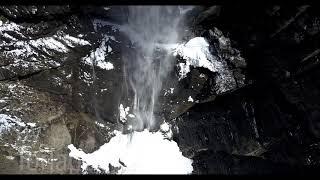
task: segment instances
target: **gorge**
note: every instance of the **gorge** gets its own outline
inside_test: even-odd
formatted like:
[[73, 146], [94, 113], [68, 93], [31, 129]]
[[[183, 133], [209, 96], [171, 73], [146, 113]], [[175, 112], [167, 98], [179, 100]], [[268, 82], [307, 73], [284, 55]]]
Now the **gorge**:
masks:
[[310, 5], [294, 5], [290, 6], [268, 5], [252, 7], [244, 5], [212, 5], [202, 6], [108, 6], [42, 5], [33, 6], [13, 5], [0, 6], [0, 174], [222, 174], [226, 175], [267, 174], [303, 174], [316, 172], [319, 165], [319, 127], [319, 63], [318, 58], [320, 21], [318, 8]]

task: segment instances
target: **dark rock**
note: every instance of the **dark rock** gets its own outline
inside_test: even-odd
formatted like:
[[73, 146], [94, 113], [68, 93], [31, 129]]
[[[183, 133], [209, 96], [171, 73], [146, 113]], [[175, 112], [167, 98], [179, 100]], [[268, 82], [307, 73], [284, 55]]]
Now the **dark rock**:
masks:
[[[246, 155], [244, 149], [237, 147], [230, 137], [230, 133], [239, 132], [244, 133], [246, 138], [243, 143], [252, 141], [259, 144], [256, 148], [256, 152], [248, 154], [265, 158], [264, 160], [256, 164], [256, 168], [239, 170], [239, 172], [247, 172], [254, 173], [253, 171], [270, 174], [280, 172], [276, 169], [273, 169], [271, 163], [280, 163], [286, 166], [285, 172], [295, 171], [303, 173], [309, 172], [308, 167], [296, 168], [292, 166], [317, 165], [318, 161], [315, 154], [315, 150], [309, 146], [317, 147], [318, 138], [318, 113], [319, 105], [318, 82], [319, 69], [316, 62], [318, 45], [318, 37], [316, 20], [320, 16], [315, 7], [305, 6], [294, 7], [272, 6], [261, 6], [253, 8], [246, 6], [233, 7], [222, 6], [219, 16], [207, 21], [201, 21], [196, 28], [200, 32], [206, 32], [202, 29], [210, 29], [213, 24], [223, 32], [229, 35], [233, 45], [240, 50], [242, 55], [247, 61], [247, 78], [252, 80], [252, 85], [236, 93], [238, 97], [245, 97], [245, 102], [250, 102], [251, 110], [250, 121], [246, 124], [244, 120], [237, 124], [246, 113], [227, 108], [224, 112], [228, 111], [232, 114], [238, 114], [234, 117], [225, 122], [236, 127], [246, 127], [246, 129], [238, 130], [228, 130], [222, 136], [229, 145], [220, 146], [222, 143], [211, 147], [209, 141], [203, 144], [204, 137], [200, 131], [216, 131], [222, 128], [210, 126], [217, 119], [210, 116], [203, 119], [199, 118], [204, 116], [203, 105], [196, 105], [176, 120], [183, 119], [177, 122], [181, 134], [176, 136], [179, 146], [187, 152], [189, 146], [193, 147], [195, 152], [208, 148], [215, 152], [220, 149], [230, 157], [234, 153], [227, 148], [238, 149], [238, 155]], [[232, 158], [221, 163], [222, 155], [218, 155], [210, 161], [203, 160], [201, 166], [205, 168], [196, 172], [238, 174], [232, 167], [243, 168], [247, 165], [242, 164], [232, 165]], [[217, 115], [217, 106], [222, 109], [217, 97], [209, 112]], [[221, 101], [232, 107], [236, 105], [238, 101], [229, 102], [225, 99]], [[221, 169], [214, 169], [214, 164], [223, 164]], [[190, 123], [195, 120], [197, 116], [203, 123]], [[251, 129], [249, 124], [256, 124], [256, 130]], [[209, 151], [207, 155], [203, 155], [203, 159], [209, 158]], [[195, 126], [199, 127], [199, 132], [195, 130]], [[200, 136], [189, 136], [196, 133]], [[249, 160], [247, 164], [255, 164]], [[229, 117], [224, 114], [219, 117]], [[215, 134], [212, 138], [219, 137]], [[186, 130], [180, 130], [182, 126]], [[220, 141], [214, 139], [215, 143]], [[189, 135], [187, 129], [191, 131]], [[186, 146], [186, 142], [191, 143]], [[313, 25], [309, 24], [314, 21]]]
[[[169, 73], [164, 82], [156, 107], [155, 115], [159, 124], [166, 119], [173, 127], [173, 138], [178, 144], [184, 155], [194, 159], [194, 174], [285, 174], [293, 172], [300, 173], [310, 172], [319, 165], [320, 112], [319, 47], [320, 16], [318, 8], [314, 6], [254, 6], [240, 5], [238, 6], [199, 6], [186, 13], [187, 21], [180, 24], [188, 27], [179, 29], [182, 36], [181, 41], [186, 42], [195, 37], [204, 37], [209, 44], [209, 50], [216, 60], [224, 65], [223, 71], [212, 72], [205, 67], [191, 67], [187, 76], [179, 81], [178, 66]], [[15, 131], [8, 131], [0, 138], [1, 146], [8, 143], [20, 146], [1, 148], [0, 172], [15, 172], [18, 165], [15, 157], [13, 161], [4, 156], [19, 157], [19, 161], [29, 157], [27, 153], [20, 157], [18, 147], [25, 145], [30, 149], [42, 149], [39, 143], [55, 146], [54, 155], [62, 157], [56, 163], [61, 163], [69, 155], [65, 145], [71, 143], [89, 153], [94, 151], [111, 138], [110, 132], [123, 126], [119, 121], [119, 103], [132, 104], [132, 92], [126, 81], [122, 59], [124, 55], [130, 56], [135, 53], [135, 48], [127, 37], [117, 27], [127, 21], [127, 8], [120, 6], [105, 7], [89, 6], [0, 6], [0, 112], [21, 119], [23, 123], [37, 123], [34, 129], [29, 125], [25, 128], [15, 124]], [[34, 155], [36, 151], [30, 150], [33, 169], [18, 172], [37, 173], [51, 172], [49, 168], [39, 167]], [[112, 63], [113, 69], [102, 68], [97, 62], [91, 62], [90, 58], [99, 54], [103, 57], [101, 63]], [[185, 63], [185, 58], [171, 56], [174, 63]], [[65, 173], [75, 167], [79, 172], [79, 167], [73, 164], [68, 164], [68, 170], [56, 172]], [[112, 167], [112, 173], [116, 173], [118, 168]], [[36, 138], [41, 138], [37, 143], [31, 142]], [[227, 78], [217, 79], [227, 73]], [[25, 136], [28, 140], [23, 142], [21, 136]], [[102, 47], [107, 47], [103, 52], [98, 49]], [[42, 152], [41, 157], [49, 156]]]
[[292, 166], [287, 164], [281, 163], [275, 163], [271, 161], [260, 158], [247, 156], [238, 156], [232, 155], [222, 152], [217, 153], [210, 151], [205, 151], [198, 154], [193, 163], [194, 170], [193, 173], [196, 174], [209, 174], [232, 175], [307, 175], [305, 174], [312, 175], [317, 175], [317, 166], [310, 167], [302, 166]]

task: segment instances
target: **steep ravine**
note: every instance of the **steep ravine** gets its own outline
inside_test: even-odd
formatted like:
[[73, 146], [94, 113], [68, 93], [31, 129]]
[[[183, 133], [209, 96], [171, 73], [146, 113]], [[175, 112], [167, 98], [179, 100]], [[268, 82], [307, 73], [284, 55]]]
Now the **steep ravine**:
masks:
[[[173, 51], [169, 59], [174, 63], [174, 67], [165, 78], [159, 92], [158, 103], [154, 114], [159, 120], [168, 122], [166, 132], [178, 145], [180, 150], [184, 156], [193, 160], [193, 174], [258, 174], [306, 172], [320, 165], [319, 142], [320, 133], [319, 118], [320, 111], [318, 47], [320, 24], [320, 17], [316, 7], [308, 6], [285, 7], [279, 6], [270, 6], [251, 8], [247, 6], [220, 6], [202, 7], [198, 6], [188, 12], [179, 32], [181, 38], [177, 44], [167, 44], [162, 48]], [[124, 6], [96, 7], [50, 6], [1, 6], [0, 14], [0, 174], [29, 173], [50, 173], [57, 174], [81, 173], [81, 162], [69, 156], [70, 144], [86, 153], [95, 152], [115, 135], [114, 130], [122, 131], [125, 126], [121, 121], [122, 113], [131, 103], [127, 82], [130, 74], [125, 73], [123, 54], [131, 55], [137, 52], [128, 35], [120, 30], [127, 20], [128, 9]], [[115, 173], [119, 170], [112, 166], [109, 173]], [[95, 169], [88, 168], [88, 173], [98, 173]], [[124, 118], [130, 118], [126, 112]]]

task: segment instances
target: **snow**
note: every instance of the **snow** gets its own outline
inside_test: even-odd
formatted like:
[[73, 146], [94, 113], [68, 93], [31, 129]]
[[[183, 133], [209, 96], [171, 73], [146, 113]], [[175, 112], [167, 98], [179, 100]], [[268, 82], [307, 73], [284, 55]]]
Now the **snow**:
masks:
[[160, 130], [163, 134], [163, 136], [167, 139], [172, 140], [173, 133], [171, 129], [171, 125], [165, 121], [160, 125]]
[[[31, 37], [27, 37], [22, 33], [27, 32], [32, 33], [33, 29], [24, 27], [12, 22], [5, 23], [1, 23], [0, 28], [0, 36], [7, 38], [10, 41], [1, 41], [0, 46], [7, 47], [13, 47], [8, 50], [4, 50], [3, 53], [6, 56], [12, 56], [15, 60], [14, 64], [21, 66], [24, 68], [28, 68], [30, 64], [35, 64], [30, 62], [26, 63], [20, 62], [25, 58], [40, 57], [44, 54], [52, 55], [55, 53], [66, 53], [69, 51], [69, 47], [73, 47], [76, 45], [91, 45], [88, 41], [71, 36], [70, 35], [60, 31], [50, 37], [43, 37], [36, 39], [31, 39]], [[15, 35], [14, 37], [8, 34], [7, 32], [13, 33]], [[32, 12], [36, 12], [38, 10], [33, 8]], [[18, 36], [20, 38], [14, 38]], [[35, 61], [40, 58], [37, 58]]]
[[102, 92], [109, 90], [106, 88], [102, 89], [99, 91]]
[[130, 109], [130, 107], [128, 107], [124, 108], [124, 107], [121, 103], [119, 107], [120, 115], [120, 121], [124, 123], [125, 123], [127, 119], [127, 115], [130, 113], [128, 113]]
[[193, 102], [194, 101], [192, 97], [190, 95], [188, 98], [188, 102]]
[[35, 127], [36, 125], [36, 123], [27, 123], [27, 125], [29, 125], [31, 127]]
[[102, 69], [109, 70], [114, 69], [114, 67], [112, 63], [108, 62], [98, 62], [97, 66], [101, 68]]
[[3, 33], [3, 36], [6, 38], [10, 39], [14, 41], [18, 40], [17, 39], [6, 33]]
[[174, 88], [170, 88], [170, 93], [173, 94]]
[[89, 79], [91, 79], [91, 74], [87, 73], [88, 72], [83, 72], [84, 78]]
[[223, 66], [221, 62], [215, 60], [213, 56], [211, 54], [209, 50], [209, 45], [205, 38], [201, 37], [195, 37], [187, 42], [186, 44], [182, 44], [178, 45], [174, 52], [174, 55], [178, 55], [187, 61], [184, 63], [179, 63], [180, 70], [179, 75], [179, 80], [185, 78], [188, 72], [189, 74], [190, 71], [190, 66], [197, 67], [201, 67], [206, 68], [213, 72], [218, 72], [222, 67]]
[[14, 157], [12, 156], [7, 156], [5, 157], [9, 160], [14, 160]]
[[86, 56], [84, 59], [84, 63], [92, 66], [93, 64], [93, 63], [98, 67], [102, 69], [109, 70], [114, 69], [114, 67], [112, 63], [104, 61], [107, 54], [107, 50], [108, 48], [108, 52], [112, 52], [109, 50], [112, 50], [110, 46], [106, 45], [106, 43], [109, 39], [109, 37], [107, 36], [105, 36], [102, 41], [100, 45], [96, 50], [91, 52], [90, 55]]
[[43, 162], [47, 164], [48, 162], [46, 159], [37, 157], [36, 159], [41, 162]]
[[186, 77], [187, 75], [188, 72], [189, 74], [190, 70], [190, 65], [188, 62], [187, 64], [183, 63], [179, 63], [178, 65], [180, 70], [179, 73], [179, 80], [180, 80]]
[[[174, 50], [173, 48], [173, 55], [178, 56], [185, 60], [185, 62], [178, 63], [179, 73], [179, 80], [184, 79], [191, 70], [191, 67], [202, 67], [217, 73], [216, 84], [216, 93], [222, 93], [234, 88], [236, 86], [236, 82], [232, 73], [229, 69], [227, 63], [214, 54], [213, 56], [209, 50], [209, 44], [204, 37], [196, 37], [183, 44], [178, 44]], [[229, 39], [223, 37], [219, 39], [221, 45], [225, 45], [229, 43]]]
[[164, 122], [165, 123], [161, 124], [160, 129], [165, 132], [168, 132], [170, 129], [170, 127], [168, 123]]
[[[12, 148], [20, 155], [25, 157], [29, 157], [27, 159], [33, 154], [32, 145], [33, 143], [37, 143], [38, 136], [40, 132], [40, 128], [34, 128], [30, 127], [19, 118], [15, 116], [11, 116], [6, 114], [0, 114], [0, 139], [1, 139], [6, 136], [7, 132], [13, 132], [17, 133], [17, 137], [16, 135], [13, 142], [9, 143], [6, 145]], [[34, 124], [36, 123], [30, 123], [32, 124], [30, 125]]]
[[68, 147], [70, 151], [69, 156], [82, 161], [82, 165], [81, 166], [83, 173], [87, 173], [86, 170], [89, 166], [100, 172], [103, 170], [107, 173], [110, 173], [109, 165], [120, 168], [117, 174], [189, 174], [193, 172], [192, 161], [182, 155], [176, 142], [166, 139], [164, 135], [160, 132], [150, 132], [147, 130], [140, 132], [134, 132], [131, 134], [123, 134], [119, 131], [115, 131], [115, 136], [107, 143], [103, 145], [95, 152], [88, 154], [84, 153], [83, 151], [78, 149], [71, 143]]
[[229, 42], [229, 39], [223, 36], [222, 36], [218, 38], [220, 45], [221, 46], [227, 46]]
[[81, 39], [73, 37], [67, 34], [63, 36], [62, 39], [63, 40], [69, 45], [67, 46], [74, 47], [74, 45], [91, 45], [88, 41]]
[[94, 123], [100, 127], [104, 128], [106, 126], [104, 124], [97, 122]]
[[32, 7], [31, 12], [33, 13], [31, 14], [36, 14], [37, 10], [37, 8], [36, 7]]
[[89, 87], [91, 83], [92, 85], [93, 83], [93, 78], [90, 73], [88, 73], [84, 71], [83, 72], [83, 76], [81, 76], [81, 78], [84, 82], [88, 84]]
[[8, 55], [21, 57], [28, 57], [32, 55], [38, 55], [37, 51], [34, 49], [38, 49], [50, 54], [49, 50], [50, 51], [54, 51], [62, 53], [66, 53], [70, 50], [61, 42], [64, 41], [71, 47], [75, 47], [73, 46], [74, 44], [85, 45], [89, 43], [87, 41], [78, 39], [67, 35], [59, 37], [55, 35], [52, 37], [47, 37], [34, 40], [26, 41], [19, 41], [11, 43], [11, 44], [15, 46], [15, 49], [10, 51], [6, 51], [5, 54]]
[[15, 31], [19, 32], [21, 28], [22, 30], [23, 28], [23, 27], [19, 25], [18, 25], [15, 23], [9, 22], [11, 23], [3, 23], [1, 20], [0, 32], [3, 33], [3, 31], [13, 31], [17, 32]]
[[56, 158], [54, 158], [49, 160], [52, 162], [53, 161], [58, 161], [58, 159]]
[[164, 96], [165, 96], [169, 93], [173, 94], [174, 90], [174, 88], [170, 88], [170, 90], [163, 90], [165, 91]]
[[112, 52], [112, 48], [108, 45], [108, 53]]
[[128, 114], [128, 117], [133, 118], [135, 118], [135, 115], [133, 114]]
[[39, 150], [40, 152], [49, 154], [53, 152], [55, 149], [56, 148], [43, 147], [45, 148], [42, 148]]
[[9, 91], [12, 93], [14, 93], [14, 88], [18, 87], [17, 86], [16, 84], [10, 84], [8, 87]]
[[24, 127], [26, 126], [25, 123], [21, 122], [22, 121], [18, 118], [13, 116], [10, 116], [6, 114], [0, 114], [0, 133], [2, 133], [4, 131], [8, 131], [15, 125], [16, 125]]

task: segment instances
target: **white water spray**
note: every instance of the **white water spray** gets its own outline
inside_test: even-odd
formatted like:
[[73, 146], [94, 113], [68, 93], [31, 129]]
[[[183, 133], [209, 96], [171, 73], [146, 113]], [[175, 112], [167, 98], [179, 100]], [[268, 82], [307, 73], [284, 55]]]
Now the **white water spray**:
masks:
[[167, 139], [171, 133], [169, 124], [162, 124], [161, 130], [154, 132], [149, 132], [155, 127], [155, 119], [154, 115], [155, 105], [164, 79], [170, 70], [173, 68], [174, 62], [171, 62], [167, 52], [163, 49], [161, 50], [160, 45], [176, 44], [179, 38], [178, 34], [178, 23], [182, 18], [186, 8], [182, 8], [177, 6], [129, 6], [128, 23], [122, 26], [121, 30], [126, 33], [133, 44], [134, 50], [132, 54], [128, 53], [123, 56], [125, 64], [125, 76], [134, 93], [133, 108], [125, 107], [121, 104], [119, 108], [120, 112], [120, 121], [125, 121], [127, 116], [134, 117], [132, 122], [129, 122], [128, 127], [135, 131], [141, 131], [128, 134], [124, 134], [119, 131], [114, 131], [115, 135], [109, 142], [103, 145], [95, 152], [87, 154], [71, 145], [67, 146], [71, 151], [69, 155], [74, 158], [82, 161], [82, 167], [83, 173], [87, 173], [87, 167], [91, 167], [100, 173], [103, 169], [106, 173], [112, 173], [112, 167], [118, 169], [116, 173], [127, 174], [189, 174], [193, 172], [192, 160], [187, 158], [182, 155], [176, 142]]
[[150, 130], [154, 128], [155, 124], [154, 109], [155, 111], [155, 104], [162, 86], [162, 81], [173, 67], [173, 63], [170, 59], [167, 53], [160, 48], [163, 45], [177, 43], [178, 37], [178, 24], [182, 19], [184, 12], [182, 7], [174, 6], [130, 6], [128, 9], [128, 22], [124, 26], [124, 30], [132, 42], [135, 49], [135, 53], [130, 55], [124, 56], [125, 63], [127, 68], [126, 73], [130, 86], [134, 92], [133, 108], [133, 112], [136, 118], [130, 124], [134, 130], [140, 131], [146, 128]]

